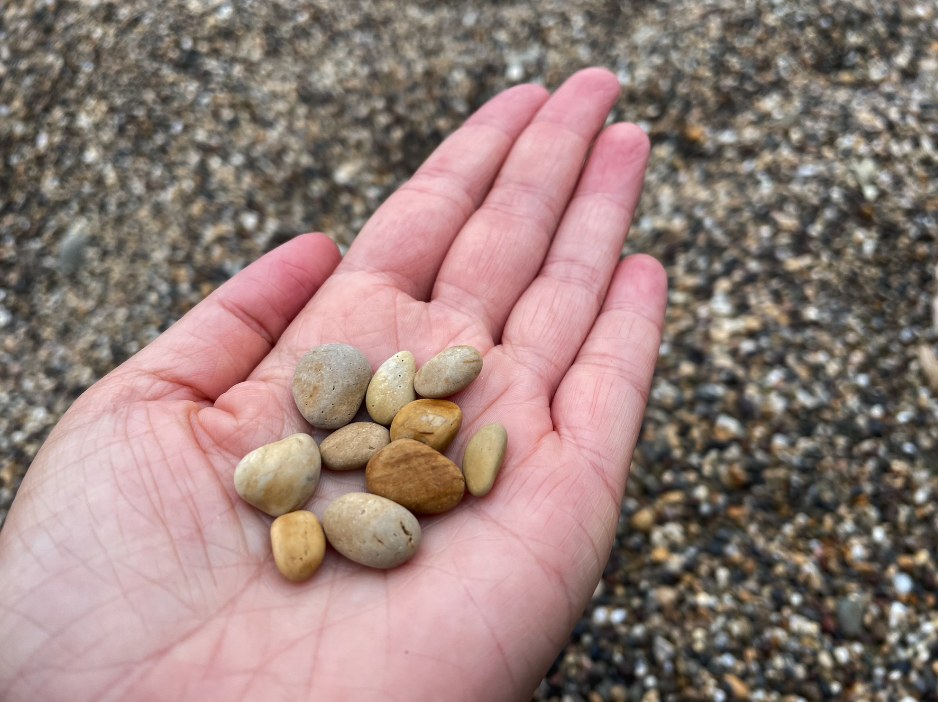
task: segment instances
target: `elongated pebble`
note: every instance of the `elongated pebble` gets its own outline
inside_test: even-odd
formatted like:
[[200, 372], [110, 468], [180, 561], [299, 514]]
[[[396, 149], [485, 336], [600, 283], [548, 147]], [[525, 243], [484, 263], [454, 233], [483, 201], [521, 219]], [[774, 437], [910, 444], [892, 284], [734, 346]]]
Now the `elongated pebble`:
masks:
[[275, 517], [298, 509], [311, 497], [320, 480], [321, 460], [319, 451], [314, 440], [307, 434], [295, 434], [282, 440], [259, 448], [246, 455], [237, 465], [234, 475], [234, 484], [239, 495], [248, 503], [266, 513]]
[[501, 424], [491, 424], [483, 427], [470, 439], [465, 451], [463, 461], [463, 472], [465, 477], [467, 488], [472, 495], [479, 497], [486, 495], [492, 488], [496, 477], [502, 465], [507, 447], [507, 432]]
[[282, 574], [289, 580], [299, 582], [309, 579], [319, 567], [325, 555], [326, 539], [319, 521], [313, 513], [301, 510], [285, 514], [275, 519], [271, 526], [271, 546], [276, 565]]
[[361, 405], [371, 379], [371, 367], [367, 357], [359, 350], [346, 344], [327, 344], [313, 349], [306, 353], [297, 366], [292, 385], [292, 391], [296, 405], [308, 422], [316, 428], [335, 429], [344, 426], [352, 420]]
[[413, 354], [408, 351], [400, 351], [382, 364], [377, 370], [368, 387], [365, 400], [367, 409], [372, 419], [379, 424], [390, 425], [398, 411], [407, 404], [416, 400], [416, 393], [414, 389], [414, 379], [416, 372], [416, 363]]
[[334, 500], [326, 510], [323, 520], [324, 530], [330, 544], [340, 553], [351, 560], [369, 567], [384, 569], [397, 567], [414, 556], [421, 542], [421, 529], [416, 517], [405, 508], [381, 496], [364, 493], [349, 493]]
[[413, 387], [420, 396], [435, 399], [448, 397], [468, 387], [480, 374], [483, 366], [483, 360], [479, 351], [470, 346], [455, 346], [447, 349], [425, 363], [416, 374]]
[[389, 430], [384, 426], [370, 422], [355, 422], [339, 429], [323, 440], [319, 447], [324, 468], [339, 471], [361, 469], [365, 467], [372, 456], [390, 443]]

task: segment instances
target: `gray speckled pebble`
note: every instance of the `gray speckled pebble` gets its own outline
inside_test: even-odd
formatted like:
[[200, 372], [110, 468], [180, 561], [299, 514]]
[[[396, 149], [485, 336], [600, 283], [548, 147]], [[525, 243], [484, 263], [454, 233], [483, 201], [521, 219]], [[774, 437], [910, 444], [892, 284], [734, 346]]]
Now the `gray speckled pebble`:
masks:
[[483, 365], [483, 360], [479, 351], [470, 346], [455, 346], [445, 350], [424, 364], [417, 373], [414, 380], [414, 388], [419, 395], [425, 398], [441, 398], [448, 397], [467, 387], [480, 375]]
[[297, 407], [309, 423], [318, 428], [335, 429], [346, 425], [353, 419], [361, 404], [371, 379], [371, 368], [367, 357], [360, 351], [352, 346], [341, 344], [330, 344], [317, 347], [306, 353], [297, 366], [293, 381], [292, 391]]

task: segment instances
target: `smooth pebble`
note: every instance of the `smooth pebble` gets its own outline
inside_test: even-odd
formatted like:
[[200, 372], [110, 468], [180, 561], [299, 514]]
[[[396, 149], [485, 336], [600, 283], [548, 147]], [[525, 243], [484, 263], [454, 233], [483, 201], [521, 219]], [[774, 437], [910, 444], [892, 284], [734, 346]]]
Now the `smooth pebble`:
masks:
[[457, 404], [449, 401], [433, 399], [422, 399], [410, 403], [403, 407], [391, 423], [390, 434], [391, 441], [406, 438], [417, 440], [440, 452], [445, 451], [455, 438], [461, 426], [463, 414]]
[[397, 414], [405, 405], [416, 400], [416, 393], [414, 389], [414, 379], [416, 372], [416, 360], [410, 351], [400, 351], [380, 366], [371, 380], [366, 393], [366, 407], [372, 419], [379, 424], [390, 425]]
[[246, 455], [237, 465], [234, 475], [234, 484], [239, 495], [248, 503], [266, 513], [276, 517], [298, 509], [311, 497], [319, 481], [321, 469], [321, 460], [319, 451], [314, 440], [307, 434], [295, 434], [282, 440], [259, 448]]
[[465, 493], [465, 481], [462, 473], [457, 466], [444, 456], [423, 443], [410, 439], [402, 439], [392, 442], [373, 457], [366, 468], [366, 485], [369, 492], [388, 498], [414, 512], [424, 514], [437, 514], [451, 509], [459, 503]]
[[349, 493], [333, 501], [325, 511], [323, 525], [329, 543], [340, 553], [351, 560], [366, 566], [384, 569], [396, 567], [406, 562], [416, 553], [421, 541], [421, 529], [415, 516], [402, 506], [381, 496], [363, 493]]
[[370, 422], [356, 422], [340, 428], [323, 440], [319, 447], [324, 468], [339, 471], [352, 470], [364, 468], [373, 455], [390, 443], [389, 429], [381, 425]]
[[425, 363], [416, 374], [414, 381], [414, 387], [418, 395], [427, 398], [442, 398], [450, 396], [469, 386], [479, 375], [483, 366], [483, 360], [479, 351], [470, 346], [455, 346], [447, 349]]
[[463, 471], [467, 488], [472, 495], [479, 497], [486, 495], [491, 490], [497, 475], [502, 465], [507, 447], [507, 432], [501, 424], [489, 424], [480, 429], [471, 439], [466, 448], [463, 459]]
[[294, 375], [292, 389], [294, 399], [299, 410], [310, 424], [317, 428], [336, 429], [349, 423], [359, 409], [371, 379], [371, 367], [367, 358], [360, 350], [346, 344], [327, 344], [313, 349], [306, 353], [298, 364]]
[[313, 513], [306, 511], [295, 511], [278, 517], [271, 525], [271, 545], [276, 565], [283, 576], [292, 581], [300, 582], [309, 579], [319, 567], [325, 555], [326, 540], [320, 522]]

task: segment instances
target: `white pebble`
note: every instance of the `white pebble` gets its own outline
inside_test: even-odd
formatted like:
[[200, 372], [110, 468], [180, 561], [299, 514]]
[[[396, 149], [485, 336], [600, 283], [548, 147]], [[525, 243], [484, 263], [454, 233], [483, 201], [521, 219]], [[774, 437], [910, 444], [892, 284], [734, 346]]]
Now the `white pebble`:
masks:
[[609, 612], [607, 608], [602, 606], [596, 608], [593, 612], [591, 618], [592, 624], [596, 626], [604, 626], [609, 620]]
[[893, 583], [897, 593], [901, 596], [908, 595], [912, 590], [914, 586], [914, 583], [912, 579], [907, 573], [899, 572], [894, 576]]

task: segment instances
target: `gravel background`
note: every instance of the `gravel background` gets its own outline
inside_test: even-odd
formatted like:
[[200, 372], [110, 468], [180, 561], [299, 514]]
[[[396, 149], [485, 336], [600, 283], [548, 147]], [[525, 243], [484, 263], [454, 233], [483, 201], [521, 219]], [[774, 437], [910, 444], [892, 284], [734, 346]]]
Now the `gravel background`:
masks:
[[13, 1], [0, 9], [0, 515], [51, 426], [85, 388], [151, 340], [228, 277], [265, 251], [298, 233], [319, 229], [347, 245], [375, 207], [407, 178], [439, 141], [487, 98], [513, 83], [534, 80], [553, 88], [577, 68], [602, 64], [617, 73], [624, 88], [614, 119], [638, 121], [654, 142], [645, 194], [627, 250], [649, 252], [666, 263], [672, 284], [665, 340], [613, 556], [593, 602], [535, 697], [570, 702], [690, 700], [935, 700], [938, 645], [936, 598], [938, 379], [932, 305], [938, 205], [938, 5], [928, 2], [694, 0], [667, 2], [557, 2], [501, 4], [234, 2], [64, 2]]

